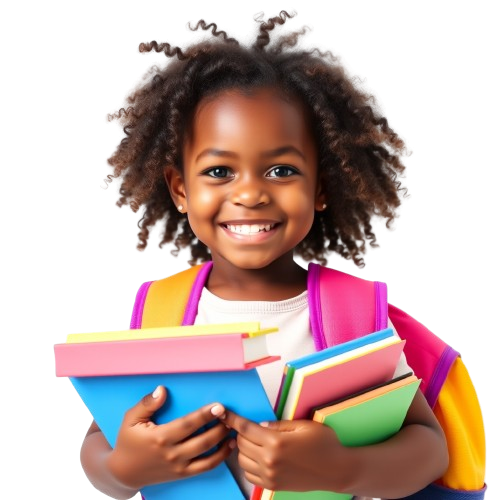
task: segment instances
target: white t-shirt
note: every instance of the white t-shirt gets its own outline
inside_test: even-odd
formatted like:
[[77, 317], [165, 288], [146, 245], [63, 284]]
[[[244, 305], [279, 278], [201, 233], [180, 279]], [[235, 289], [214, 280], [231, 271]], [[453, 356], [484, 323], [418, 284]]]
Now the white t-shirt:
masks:
[[[280, 360], [258, 367], [258, 372], [271, 405], [273, 408], [279, 390], [284, 366], [287, 361], [315, 352], [315, 347], [310, 327], [307, 291], [295, 297], [280, 301], [233, 301], [222, 299], [211, 293], [208, 289], [204, 288], [199, 303], [195, 324], [213, 324], [255, 321], [259, 321], [262, 328], [277, 327], [279, 332], [269, 334], [267, 338], [269, 354], [282, 356]], [[249, 498], [253, 486], [244, 477], [237, 463], [237, 454], [233, 453], [227, 463], [241, 488]], [[411, 371], [402, 353], [395, 375], [400, 375]]]

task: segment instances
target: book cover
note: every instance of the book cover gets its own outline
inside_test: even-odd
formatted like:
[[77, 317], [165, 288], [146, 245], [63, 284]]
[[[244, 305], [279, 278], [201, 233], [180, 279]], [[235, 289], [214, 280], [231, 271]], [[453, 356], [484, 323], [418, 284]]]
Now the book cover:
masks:
[[164, 338], [153, 338], [133, 340], [56, 344], [54, 348], [56, 367], [56, 376], [80, 377], [91, 376], [133, 375], [137, 374], [226, 371], [249, 369], [258, 365], [274, 361], [280, 358], [269, 354], [265, 335], [248, 336], [247, 334], [223, 334]]
[[[401, 377], [362, 391], [358, 394], [340, 400], [313, 411], [312, 419], [333, 429], [344, 446], [364, 446], [381, 442], [389, 438], [400, 430], [412, 401], [421, 381], [412, 374], [408, 374]], [[348, 500], [352, 498], [351, 494], [323, 491], [297, 492], [274, 491], [263, 489], [261, 495], [261, 500]]]
[[313, 419], [331, 427], [336, 433], [342, 444], [346, 446], [363, 446], [381, 442], [389, 438], [400, 430], [410, 405], [420, 384], [420, 380], [413, 374], [389, 382], [327, 406], [314, 412]]
[[294, 370], [292, 380], [288, 388], [287, 397], [282, 406], [282, 412], [277, 416], [281, 419], [295, 419], [308, 418], [310, 410], [314, 407], [359, 391], [364, 387], [370, 386], [384, 382], [392, 378], [406, 342], [394, 336], [385, 340], [382, 344], [376, 343], [370, 344], [371, 348], [362, 347], [360, 351], [349, 351], [341, 355], [302, 367]]
[[[275, 420], [275, 416], [263, 387], [256, 369], [237, 371], [138, 375], [128, 376], [88, 377], [70, 377], [71, 382], [104, 434], [110, 445], [114, 446], [124, 413], [145, 395], [151, 392], [159, 385], [164, 385], [169, 392], [165, 405], [155, 414], [154, 421], [159, 424], [173, 420], [212, 402], [220, 402], [228, 408], [256, 422]], [[210, 500], [218, 500], [222, 498], [241, 500], [245, 498], [224, 462], [214, 469], [199, 475], [177, 481], [147, 486], [140, 491], [146, 500], [179, 500], [199, 498]]]

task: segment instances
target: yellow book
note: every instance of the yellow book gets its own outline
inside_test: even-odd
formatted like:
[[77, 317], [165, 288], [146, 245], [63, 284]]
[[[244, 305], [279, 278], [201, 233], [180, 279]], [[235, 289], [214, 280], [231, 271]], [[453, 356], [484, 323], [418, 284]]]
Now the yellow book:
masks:
[[197, 336], [231, 334], [245, 334], [249, 337], [254, 337], [278, 331], [277, 328], [260, 329], [260, 322], [241, 322], [235, 323], [200, 325], [150, 328], [103, 332], [79, 333], [75, 333], [67, 335], [66, 343], [82, 343], [133, 340], [137, 340], [180, 337]]

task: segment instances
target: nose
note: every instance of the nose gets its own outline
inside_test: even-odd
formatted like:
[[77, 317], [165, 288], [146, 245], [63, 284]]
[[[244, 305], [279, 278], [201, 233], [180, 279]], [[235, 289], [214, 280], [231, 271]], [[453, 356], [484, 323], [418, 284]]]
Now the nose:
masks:
[[232, 203], [236, 205], [241, 205], [250, 208], [266, 205], [270, 202], [270, 196], [265, 184], [265, 180], [256, 178], [252, 176], [248, 176], [240, 179], [231, 185], [232, 189], [230, 197]]

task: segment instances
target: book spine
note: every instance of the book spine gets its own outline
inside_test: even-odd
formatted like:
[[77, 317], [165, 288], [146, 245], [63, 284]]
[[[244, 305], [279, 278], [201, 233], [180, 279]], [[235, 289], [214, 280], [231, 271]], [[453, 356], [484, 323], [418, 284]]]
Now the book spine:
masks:
[[253, 363], [245, 363], [243, 356], [243, 339], [241, 335], [222, 335], [218, 336], [136, 340], [132, 341], [101, 342], [74, 344], [58, 344], [54, 346], [56, 362], [56, 376], [84, 377], [89, 376], [149, 374], [156, 373], [174, 373], [239, 370], [267, 362], [268, 357]]

